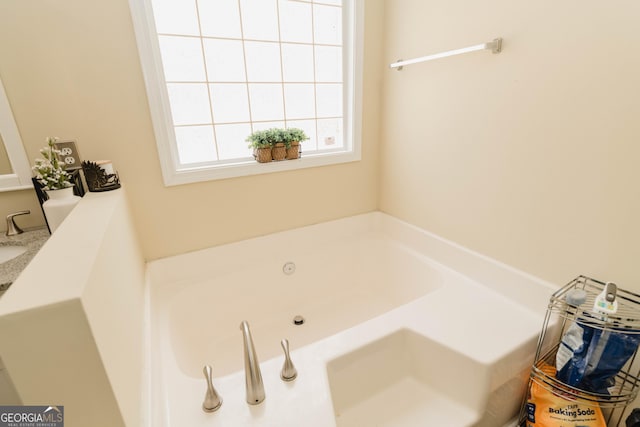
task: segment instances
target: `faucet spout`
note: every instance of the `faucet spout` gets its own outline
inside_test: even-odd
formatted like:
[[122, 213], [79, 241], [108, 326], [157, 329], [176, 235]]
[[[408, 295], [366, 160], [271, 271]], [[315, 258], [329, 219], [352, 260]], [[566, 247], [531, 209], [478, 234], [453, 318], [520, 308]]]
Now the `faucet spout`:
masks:
[[259, 362], [257, 358], [248, 322], [243, 320], [240, 325], [243, 335], [244, 351], [245, 373], [246, 399], [247, 403], [251, 405], [256, 405], [262, 402], [265, 398], [265, 393]]

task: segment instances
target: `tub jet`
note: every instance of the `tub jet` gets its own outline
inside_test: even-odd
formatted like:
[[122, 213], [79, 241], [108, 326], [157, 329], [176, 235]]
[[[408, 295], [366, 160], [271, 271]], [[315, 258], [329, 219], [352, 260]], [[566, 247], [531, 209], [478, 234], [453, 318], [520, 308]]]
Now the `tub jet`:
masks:
[[296, 266], [294, 262], [288, 262], [284, 264], [282, 268], [283, 272], [287, 275], [290, 275], [294, 273], [296, 269]]
[[296, 325], [301, 325], [305, 323], [305, 319], [300, 315], [296, 315], [293, 319], [293, 324]]

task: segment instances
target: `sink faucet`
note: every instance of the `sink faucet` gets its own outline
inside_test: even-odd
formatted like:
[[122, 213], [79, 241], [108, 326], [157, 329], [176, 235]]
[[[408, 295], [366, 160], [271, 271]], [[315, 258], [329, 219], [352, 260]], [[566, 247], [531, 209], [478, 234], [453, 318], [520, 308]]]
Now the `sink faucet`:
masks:
[[14, 219], [15, 216], [22, 215], [30, 214], [30, 210], [26, 210], [13, 213], [6, 216], [6, 221], [7, 229], [5, 235], [8, 236], [12, 236], [17, 235], [23, 233], [23, 230], [15, 224]]
[[262, 402], [265, 398], [265, 393], [259, 362], [256, 355], [248, 322], [243, 320], [240, 326], [243, 334], [244, 350], [245, 377], [246, 395], [246, 402], [251, 405], [256, 405]]

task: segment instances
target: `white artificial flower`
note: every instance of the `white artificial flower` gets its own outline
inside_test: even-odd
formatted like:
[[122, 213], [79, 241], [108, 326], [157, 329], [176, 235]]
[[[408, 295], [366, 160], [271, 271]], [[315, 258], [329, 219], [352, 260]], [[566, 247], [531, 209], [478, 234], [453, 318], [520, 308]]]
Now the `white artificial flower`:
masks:
[[42, 185], [43, 190], [53, 190], [66, 188], [72, 186], [70, 181], [71, 177], [64, 169], [59, 159], [61, 151], [56, 149], [54, 145], [60, 138], [55, 137], [46, 137], [47, 147], [42, 148], [40, 152], [44, 158], [35, 160], [35, 164], [32, 169], [38, 182]]

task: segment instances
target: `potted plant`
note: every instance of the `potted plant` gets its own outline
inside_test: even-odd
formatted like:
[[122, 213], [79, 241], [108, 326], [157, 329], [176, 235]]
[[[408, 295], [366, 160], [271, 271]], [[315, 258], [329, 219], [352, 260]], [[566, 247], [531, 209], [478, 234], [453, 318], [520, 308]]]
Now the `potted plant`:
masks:
[[253, 154], [255, 159], [260, 163], [271, 162], [272, 158], [272, 144], [267, 130], [258, 130], [249, 135], [246, 140], [249, 144], [249, 148], [253, 148]]
[[285, 143], [287, 147], [286, 154], [286, 160], [296, 159], [300, 157], [300, 143], [305, 140], [309, 139], [309, 138], [302, 129], [296, 128], [289, 128], [284, 131], [284, 137]]
[[286, 144], [285, 133], [285, 129], [276, 128], [272, 128], [267, 131], [269, 140], [271, 141], [272, 147], [272, 158], [277, 161], [286, 159], [287, 149], [288, 145]]
[[42, 206], [50, 232], [53, 233], [82, 198], [73, 194], [73, 185], [71, 182], [71, 177], [64, 169], [59, 157], [61, 153], [55, 145], [59, 138], [46, 137], [47, 146], [40, 150], [43, 157], [35, 160], [35, 164], [32, 169], [35, 173], [36, 180], [47, 195], [48, 199], [42, 203]]
[[65, 191], [72, 194], [72, 188], [71, 177], [64, 169], [59, 159], [60, 151], [56, 149], [55, 144], [59, 138], [46, 137], [47, 146], [39, 150], [43, 157], [35, 160], [35, 164], [32, 169], [35, 173], [36, 180], [41, 184], [43, 190], [48, 192], [51, 191], [70, 189]]

